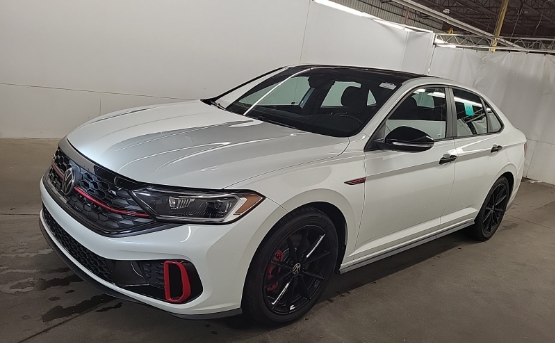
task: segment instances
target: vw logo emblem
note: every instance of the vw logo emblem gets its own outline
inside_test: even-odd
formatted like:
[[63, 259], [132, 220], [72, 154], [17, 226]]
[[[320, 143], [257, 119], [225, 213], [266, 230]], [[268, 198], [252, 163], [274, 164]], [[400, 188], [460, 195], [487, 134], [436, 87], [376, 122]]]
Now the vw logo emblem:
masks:
[[301, 265], [300, 263], [296, 263], [293, 267], [292, 269], [292, 273], [295, 275], [299, 274], [299, 273], [301, 269]]
[[74, 173], [72, 168], [70, 166], [65, 172], [63, 178], [61, 187], [61, 191], [66, 195], [68, 195], [73, 191], [75, 182], [75, 178]]

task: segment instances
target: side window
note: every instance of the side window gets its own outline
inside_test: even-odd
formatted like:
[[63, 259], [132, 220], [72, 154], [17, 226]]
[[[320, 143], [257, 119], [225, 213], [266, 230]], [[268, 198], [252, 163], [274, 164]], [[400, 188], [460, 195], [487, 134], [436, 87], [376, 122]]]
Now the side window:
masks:
[[404, 126], [413, 127], [426, 133], [435, 140], [445, 138], [446, 134], [447, 120], [447, 109], [445, 93], [445, 88], [442, 87], [419, 88], [416, 91], [402, 102], [385, 122], [385, 129], [384, 136], [397, 127]]
[[[322, 103], [321, 107], [339, 107], [343, 106], [341, 100], [342, 96], [347, 88], [351, 87], [360, 88], [361, 84], [356, 82], [336, 81], [329, 90], [327, 94]], [[375, 105], [376, 102], [372, 93], [369, 90], [368, 94], [367, 105]]]
[[488, 118], [489, 122], [488, 133], [496, 133], [500, 131], [502, 127], [502, 125], [498, 117], [489, 104], [487, 104], [484, 100], [484, 104], [486, 105], [486, 114]]
[[457, 120], [457, 131], [456, 133], [458, 137], [463, 137], [487, 133], [488, 132], [487, 121], [481, 98], [473, 93], [458, 89], [453, 89]]
[[[265, 97], [260, 101], [259, 105], [299, 105], [310, 87], [308, 81], [308, 77], [303, 77], [299, 76], [290, 79], [286, 81], [279, 87]], [[243, 104], [252, 105], [262, 96], [267, 93], [276, 86], [273, 84], [269, 86], [249, 95], [239, 101]]]

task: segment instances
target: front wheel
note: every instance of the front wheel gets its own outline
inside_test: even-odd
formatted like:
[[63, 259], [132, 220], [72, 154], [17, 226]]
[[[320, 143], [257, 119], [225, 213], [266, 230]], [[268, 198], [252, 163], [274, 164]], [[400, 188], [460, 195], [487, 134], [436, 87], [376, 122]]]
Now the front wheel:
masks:
[[272, 231], [259, 248], [250, 266], [244, 289], [243, 300], [243, 311], [253, 319], [265, 325], [281, 325], [297, 320], [307, 313], [315, 304], [323, 292], [333, 273], [337, 259], [338, 243], [337, 234], [331, 220], [321, 211], [311, 208], [305, 208], [293, 212], [282, 219]]
[[510, 194], [510, 186], [508, 181], [505, 177], [501, 177], [495, 182], [487, 196], [473, 226], [469, 227], [468, 231], [471, 236], [478, 240], [483, 241], [490, 239], [497, 230], [505, 214]]

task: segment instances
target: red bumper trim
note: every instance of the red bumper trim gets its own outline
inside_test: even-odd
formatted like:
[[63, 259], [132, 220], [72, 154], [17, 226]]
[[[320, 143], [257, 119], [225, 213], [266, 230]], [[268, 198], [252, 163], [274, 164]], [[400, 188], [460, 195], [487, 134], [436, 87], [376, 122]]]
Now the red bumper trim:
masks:
[[[187, 272], [185, 266], [181, 263], [177, 261], [164, 261], [164, 282], [165, 298], [167, 302], [174, 303], [181, 303], [185, 301], [191, 294], [191, 289]], [[181, 275], [182, 293], [178, 298], [173, 298], [171, 295], [170, 270], [169, 271], [170, 265], [174, 265], [178, 267]]]

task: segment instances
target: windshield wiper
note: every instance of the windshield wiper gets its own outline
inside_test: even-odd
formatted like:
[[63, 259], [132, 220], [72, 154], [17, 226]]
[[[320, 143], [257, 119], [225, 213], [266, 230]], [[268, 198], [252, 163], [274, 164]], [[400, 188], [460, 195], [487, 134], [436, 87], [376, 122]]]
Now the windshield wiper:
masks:
[[211, 104], [215, 106], [220, 109], [225, 110], [227, 109], [214, 100], [210, 102], [212, 103]]
[[268, 118], [260, 115], [256, 115], [248, 114], [247, 117], [248, 117], [273, 124], [289, 128], [297, 130], [299, 130], [298, 128], [290, 125], [285, 124], [281, 122], [274, 120]]

